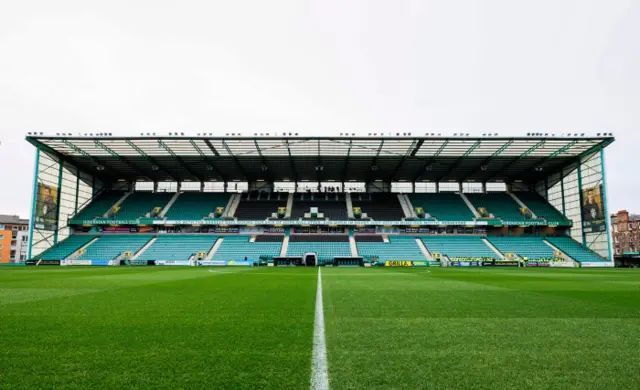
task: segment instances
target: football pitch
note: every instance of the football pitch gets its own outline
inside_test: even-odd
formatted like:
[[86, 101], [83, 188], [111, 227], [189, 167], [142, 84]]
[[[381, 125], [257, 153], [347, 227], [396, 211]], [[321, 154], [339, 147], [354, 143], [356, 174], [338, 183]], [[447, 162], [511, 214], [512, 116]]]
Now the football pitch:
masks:
[[[0, 268], [0, 388], [159, 388], [304, 389], [310, 386], [313, 356], [318, 268], [173, 268], [169, 267], [71, 268]], [[640, 388], [640, 271], [619, 269], [571, 269], [323, 268], [321, 278], [329, 387], [333, 389], [378, 388], [576, 388]]]

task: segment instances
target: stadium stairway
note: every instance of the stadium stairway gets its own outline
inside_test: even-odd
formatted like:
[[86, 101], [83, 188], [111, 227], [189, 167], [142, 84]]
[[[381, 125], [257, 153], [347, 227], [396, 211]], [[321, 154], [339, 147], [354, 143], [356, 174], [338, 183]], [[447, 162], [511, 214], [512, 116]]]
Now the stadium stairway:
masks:
[[109, 218], [109, 213], [111, 209], [121, 206], [123, 202], [125, 202], [133, 193], [133, 191], [132, 191], [124, 193], [118, 200], [117, 200], [115, 204], [111, 205], [104, 213], [102, 216], [104, 218]]
[[223, 215], [223, 218], [230, 218], [228, 219], [234, 218], [237, 209], [241, 200], [241, 194], [239, 193], [234, 193], [236, 194], [232, 194], [228, 202], [227, 206]]
[[554, 249], [546, 243], [543, 238], [534, 236], [523, 236], [519, 237], [515, 236], [506, 237], [498, 236], [493, 237], [488, 237], [488, 241], [504, 254], [512, 253], [522, 259], [525, 259], [533, 261], [542, 260], [548, 260], [558, 257], [554, 255]]
[[477, 210], [474, 206], [470, 200], [465, 194], [461, 192], [459, 195], [470, 210], [473, 214], [475, 218], [481, 218], [481, 217]]
[[70, 219], [87, 220], [91, 220], [95, 218], [102, 218], [123, 196], [124, 192], [114, 191], [106, 191], [96, 197], [83, 205], [82, 208]]
[[514, 192], [513, 194], [533, 213], [537, 215], [540, 218], [544, 218], [547, 222], [570, 225], [570, 221], [558, 210], [548, 202], [548, 201], [538, 194], [533, 192]]
[[285, 235], [282, 242], [282, 246], [280, 250], [280, 257], [286, 257], [287, 252], [289, 243], [290, 237], [289, 235]]
[[171, 198], [167, 204], [162, 210], [159, 215], [162, 218], [164, 218], [167, 212], [173, 205], [177, 200], [180, 195], [181, 195], [180, 192], [176, 192], [174, 196]]
[[47, 260], [64, 260], [81, 249], [87, 248], [88, 244], [95, 242], [97, 238], [95, 235], [75, 234], [59, 242], [55, 245], [39, 254], [31, 257], [32, 259]]
[[213, 257], [219, 248], [222, 243], [223, 239], [222, 237], [218, 237], [215, 242], [215, 243], [211, 248], [207, 254], [205, 258], [206, 261], [210, 261]]
[[287, 200], [285, 216], [285, 218], [291, 218], [293, 207], [294, 197], [294, 193], [289, 193]]
[[468, 198], [475, 208], [483, 207], [496, 218], [501, 218], [503, 221], [520, 222], [528, 219], [521, 213], [519, 204], [510, 196], [506, 193], [498, 193], [474, 194], [469, 194]]
[[206, 234], [164, 234], [158, 236], [154, 242], [147, 245], [146, 251], [141, 250], [135, 257], [140, 260], [158, 260], [181, 261], [190, 260], [200, 252], [208, 253], [216, 243], [218, 239], [218, 235]]
[[529, 207], [520, 200], [515, 194], [511, 192], [507, 192], [508, 195], [522, 208], [527, 208], [531, 213], [532, 218], [534, 219], [538, 219], [538, 217], [535, 212], [530, 209], [529, 208]]
[[347, 192], [345, 195], [345, 201], [347, 209], [347, 217], [348, 219], [352, 219], [354, 218], [353, 209], [353, 205], [351, 195], [351, 193]]
[[433, 257], [427, 248], [424, 244], [424, 242], [419, 238], [417, 238], [415, 239], [418, 246], [422, 252], [425, 258], [426, 258], [430, 261], [434, 261], [434, 259]]
[[97, 240], [87, 247], [85, 251], [78, 259], [83, 260], [112, 260], [121, 254], [128, 251], [135, 253], [139, 251], [146, 243], [154, 237], [153, 235], [141, 234], [114, 234], [110, 235], [103, 235]]
[[486, 238], [482, 238], [482, 241], [497, 255], [500, 259], [504, 259], [505, 257], [504, 253], [502, 252], [495, 246]]
[[139, 258], [144, 252], [158, 240], [158, 237], [154, 237], [150, 240], [136, 252], [131, 256], [130, 260], [135, 260]]

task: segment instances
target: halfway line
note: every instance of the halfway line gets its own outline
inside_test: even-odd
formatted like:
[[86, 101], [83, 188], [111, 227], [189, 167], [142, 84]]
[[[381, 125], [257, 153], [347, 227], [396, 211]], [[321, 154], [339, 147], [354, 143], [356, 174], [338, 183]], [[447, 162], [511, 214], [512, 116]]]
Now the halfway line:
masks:
[[329, 390], [328, 370], [326, 353], [325, 328], [323, 306], [321, 270], [322, 269], [318, 268], [318, 278], [316, 298], [315, 316], [312, 359], [312, 370], [310, 384], [311, 390]]

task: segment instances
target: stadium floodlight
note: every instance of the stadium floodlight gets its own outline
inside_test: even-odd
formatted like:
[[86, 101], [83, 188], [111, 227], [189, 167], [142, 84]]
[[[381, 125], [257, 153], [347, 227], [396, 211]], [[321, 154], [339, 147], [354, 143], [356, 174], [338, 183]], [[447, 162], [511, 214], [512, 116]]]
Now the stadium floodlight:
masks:
[[453, 135], [454, 137], [457, 136], [457, 133], [454, 133]]
[[378, 170], [378, 166], [376, 165], [372, 165], [371, 168], [372, 171], [376, 171]]
[[154, 171], [158, 171], [159, 169], [160, 168], [156, 165], [152, 165], [152, 170]]
[[600, 137], [601, 135], [601, 133], [597, 133], [597, 136]]

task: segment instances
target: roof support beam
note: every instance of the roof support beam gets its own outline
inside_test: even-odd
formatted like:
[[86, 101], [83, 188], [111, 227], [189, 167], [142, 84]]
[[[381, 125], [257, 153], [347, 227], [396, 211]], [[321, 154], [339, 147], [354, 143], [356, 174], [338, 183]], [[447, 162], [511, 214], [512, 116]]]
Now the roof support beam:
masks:
[[155, 181], [155, 178], [139, 170], [135, 165], [130, 162], [126, 158], [119, 155], [99, 140], [94, 140], [94, 144], [99, 147], [106, 151], [114, 157], [120, 161], [135, 172], [142, 177], [150, 180]]
[[415, 155], [421, 144], [419, 141], [414, 140], [410, 146], [407, 150], [407, 151], [396, 166], [391, 174], [387, 177], [387, 181], [392, 181], [400, 170], [408, 156], [415, 156]]
[[171, 150], [167, 144], [160, 139], [159, 139], [157, 143], [173, 156], [178, 162], [182, 168], [199, 181], [203, 183], [204, 179], [201, 175], [195, 173], [185, 162], [181, 157], [177, 155]]
[[416, 145], [414, 139], [414, 144], [413, 149], [410, 154], [411, 157], [414, 157], [417, 153], [423, 144], [424, 143], [424, 139], [419, 139]]
[[461, 180], [463, 182], [467, 180], [479, 172], [485, 170], [487, 165], [491, 162], [492, 159], [498, 156], [504, 152], [515, 140], [511, 139], [503, 145], [496, 151], [490, 156], [484, 159], [479, 165], [479, 166]]
[[346, 176], [348, 169], [350, 155], [353, 143], [353, 140], [349, 140], [349, 147], [346, 155], [345, 162], [341, 174], [341, 181], [344, 187], [344, 182], [346, 182]]
[[418, 173], [413, 179], [414, 182], [418, 180], [423, 174], [425, 170], [429, 170], [430, 166], [435, 160], [443, 151], [445, 149], [449, 142], [449, 140], [445, 140], [441, 145], [434, 155], [426, 159], [424, 164], [422, 168]]
[[374, 157], [371, 166], [372, 164], [372, 167], [376, 166], [377, 168], [377, 160], [383, 147], [385, 139], [382, 139], [380, 144]]
[[136, 145], [128, 139], [127, 138], [126, 143], [133, 148], [137, 152], [146, 159], [153, 164], [153, 165], [152, 169], [157, 170], [161, 170], [167, 174], [171, 179], [172, 181], [179, 182], [172, 174], [152, 157], [147, 155], [147, 154]]
[[[224, 139], [222, 139], [221, 142], [223, 147], [232, 158], [239, 171], [242, 175], [244, 179], [244, 181], [248, 182], [249, 180], [244, 169], [240, 163], [236, 155], [232, 152]], [[211, 144], [209, 140], [205, 140], [205, 142], [209, 147], [212, 151], [215, 151], [215, 147]]]
[[256, 148], [260, 157], [261, 163], [261, 167], [262, 171], [266, 173], [266, 175], [268, 178], [269, 182], [273, 183], [273, 176], [271, 173], [266, 161], [258, 144], [256, 139], [253, 140], [253, 141]]
[[467, 157], [476, 149], [480, 146], [482, 141], [478, 140], [466, 151], [449, 167], [445, 173], [439, 176], [435, 181], [439, 182], [453, 171], [461, 164], [463, 160]]
[[[219, 158], [220, 154], [217, 150], [211, 143], [208, 139], [204, 139], [204, 141], [207, 145], [208, 147], [217, 158], [218, 156]], [[231, 154], [230, 151], [229, 153]], [[228, 151], [228, 148], [227, 149]]]
[[[542, 140], [537, 143], [531, 147], [521, 155], [516, 157], [508, 162], [504, 166], [500, 167], [499, 172], [502, 173], [504, 172], [513, 165], [519, 161], [524, 159], [534, 151], [545, 145], [546, 140]], [[496, 175], [491, 176], [484, 181], [490, 181], [495, 178]]]
[[191, 144], [198, 153], [203, 160], [207, 165], [207, 169], [209, 169], [215, 171], [218, 176], [223, 180], [221, 181], [227, 181], [226, 175], [222, 174], [222, 172], [218, 169], [216, 167], [214, 163], [200, 148], [194, 141], [193, 139], [189, 139]]
[[285, 144], [288, 154], [293, 174], [293, 179], [296, 184], [296, 188], [297, 188], [297, 184], [298, 178], [297, 171], [292, 154], [290, 148], [289, 139], [285, 139]]

